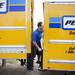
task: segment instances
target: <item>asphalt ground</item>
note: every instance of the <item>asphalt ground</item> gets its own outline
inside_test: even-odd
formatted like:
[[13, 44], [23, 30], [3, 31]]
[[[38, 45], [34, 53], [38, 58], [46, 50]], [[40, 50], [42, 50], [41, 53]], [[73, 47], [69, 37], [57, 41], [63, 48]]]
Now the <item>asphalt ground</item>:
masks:
[[40, 71], [38, 69], [38, 64], [34, 63], [35, 65], [33, 66], [35, 66], [33, 71], [27, 70], [26, 66], [20, 66], [20, 62], [15, 60], [7, 60], [6, 66], [5, 67], [1, 67], [1, 63], [0, 66], [0, 75], [75, 75], [75, 72], [61, 71], [49, 71], [51, 70], [47, 71], [42, 71], [44, 70]]

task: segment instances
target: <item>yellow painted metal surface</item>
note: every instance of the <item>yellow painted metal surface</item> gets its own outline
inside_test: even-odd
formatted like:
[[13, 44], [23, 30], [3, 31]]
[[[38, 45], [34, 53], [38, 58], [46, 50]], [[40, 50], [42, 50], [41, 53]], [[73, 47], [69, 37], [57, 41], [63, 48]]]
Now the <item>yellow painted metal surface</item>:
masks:
[[22, 54], [20, 53], [21, 54], [15, 53], [2, 53], [4, 54], [0, 53], [0, 57], [3, 59], [9, 59], [13, 58], [14, 59], [20, 59], [18, 58], [22, 59], [20, 58], [26, 59], [27, 58], [27, 54], [23, 53]]
[[26, 38], [25, 40], [26, 36], [27, 35], [23, 35], [27, 32], [23, 30], [0, 30], [0, 45], [26, 45]]
[[2, 14], [0, 15], [1, 19], [0, 26], [11, 26], [9, 25], [16, 26], [25, 26], [26, 24], [26, 12], [9, 12], [5, 15], [6, 14]]
[[[71, 17], [75, 15], [75, 5], [73, 2], [72, 4], [68, 3], [58, 3], [54, 4], [54, 3], [45, 2], [44, 5], [44, 44], [43, 59], [43, 69], [54, 70], [75, 70], [75, 44], [73, 43], [75, 39], [75, 29], [71, 30], [73, 29], [66, 30], [62, 28], [62, 20], [63, 16], [71, 16]], [[60, 18], [60, 23], [59, 21], [60, 27], [53, 27], [49, 25], [52, 23], [52, 24], [55, 23], [50, 21], [50, 18]], [[51, 42], [52, 40], [57, 41], [55, 42]], [[67, 41], [71, 41], [72, 42], [68, 42], [67, 44]], [[54, 24], [58, 24], [57, 22]], [[61, 43], [58, 41], [62, 41]], [[65, 41], [66, 43], [64, 43]]]
[[[2, 14], [1, 12], [0, 17], [1, 17], [0, 20], [0, 27], [1, 27], [5, 28], [3, 29], [0, 28], [0, 46], [18, 46], [16, 45], [21, 46], [19, 45], [27, 47], [26, 48], [26, 53], [21, 53], [23, 52], [19, 53], [1, 53], [0, 51], [0, 58], [24, 58], [24, 60], [27, 56], [28, 55], [26, 54], [31, 52], [31, 0], [25, 0], [25, 4], [13, 4], [14, 2], [15, 1], [13, 0], [13, 3], [11, 4], [10, 5], [10, 0], [8, 0], [8, 12], [4, 14], [5, 13]], [[25, 11], [10, 11], [10, 7], [9, 9], [10, 6], [25, 6]], [[24, 27], [22, 28], [17, 28], [19, 27]], [[16, 3], [17, 0], [15, 0]], [[7, 26], [7, 30], [6, 28]]]

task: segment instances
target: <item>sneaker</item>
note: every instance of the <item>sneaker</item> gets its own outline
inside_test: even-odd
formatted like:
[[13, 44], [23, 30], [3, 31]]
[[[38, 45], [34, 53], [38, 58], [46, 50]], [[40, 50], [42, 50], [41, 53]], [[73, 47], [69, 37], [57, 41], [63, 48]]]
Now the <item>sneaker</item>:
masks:
[[42, 62], [38, 61], [36, 63], [40, 64]]
[[43, 71], [43, 68], [42, 70], [40, 66], [38, 69], [38, 71]]

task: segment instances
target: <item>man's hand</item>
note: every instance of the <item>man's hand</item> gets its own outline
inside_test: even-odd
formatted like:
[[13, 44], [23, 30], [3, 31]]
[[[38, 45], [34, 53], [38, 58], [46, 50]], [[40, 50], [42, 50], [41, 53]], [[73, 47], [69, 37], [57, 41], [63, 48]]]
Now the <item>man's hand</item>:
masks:
[[36, 47], [38, 50], [39, 51], [41, 52], [42, 50], [37, 44], [37, 43], [33, 41], [33, 43]]
[[40, 48], [37, 49], [41, 52], [43, 50]]

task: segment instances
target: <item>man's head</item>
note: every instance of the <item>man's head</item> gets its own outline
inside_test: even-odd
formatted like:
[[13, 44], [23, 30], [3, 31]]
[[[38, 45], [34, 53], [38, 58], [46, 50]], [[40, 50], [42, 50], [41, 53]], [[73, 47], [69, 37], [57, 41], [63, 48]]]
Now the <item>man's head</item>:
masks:
[[43, 23], [41, 22], [39, 22], [37, 26], [38, 26], [39, 31], [43, 32]]

